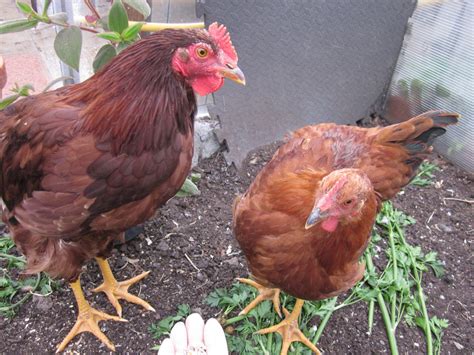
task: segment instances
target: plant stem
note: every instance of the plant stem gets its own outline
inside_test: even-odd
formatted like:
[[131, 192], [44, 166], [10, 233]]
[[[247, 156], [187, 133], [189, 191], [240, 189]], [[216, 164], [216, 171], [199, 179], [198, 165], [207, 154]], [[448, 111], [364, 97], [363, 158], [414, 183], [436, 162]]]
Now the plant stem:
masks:
[[[42, 21], [48, 24], [50, 24], [60, 26], [66, 28], [68, 28], [72, 26], [72, 25], [65, 23], [61, 23], [53, 21], [49, 18], [47, 19], [42, 19]], [[100, 33], [100, 31], [80, 25], [76, 27], [79, 27], [81, 30], [97, 34], [98, 33]]]
[[333, 308], [326, 313], [317, 330], [312, 342], [314, 344], [316, 344], [321, 336], [327, 324], [335, 309], [334, 305]]
[[423, 290], [420, 283], [417, 282], [417, 291], [421, 307], [424, 320], [425, 324], [425, 328], [424, 330], [426, 337], [427, 354], [432, 355], [433, 353], [433, 346], [431, 330], [430, 325], [430, 321], [424, 299], [424, 295]]
[[[382, 315], [383, 320], [386, 328], [387, 337], [388, 339], [391, 352], [392, 355], [399, 355], [398, 350], [393, 328], [392, 325], [382, 294], [379, 288], [377, 286], [375, 289], [377, 293], [377, 299]], [[366, 253], [366, 263], [369, 271], [373, 271], [374, 267], [370, 253]]]
[[230, 325], [239, 321], [245, 318], [246, 318], [247, 315], [240, 315], [229, 319], [224, 322], [224, 326]]
[[272, 347], [273, 337], [273, 333], [269, 333], [268, 336], [267, 341], [266, 348], [269, 353], [271, 353]]
[[374, 308], [375, 304], [374, 300], [370, 300], [369, 302], [368, 321], [368, 334], [371, 335], [372, 331], [374, 315]]
[[48, 9], [51, 3], [51, 0], [46, 0], [44, 4], [42, 15], [42, 16], [46, 16], [47, 14]]
[[[418, 273], [418, 270], [416, 265], [416, 261], [410, 249], [407, 247], [408, 252], [411, 262], [413, 274], [414, 278], [416, 282], [417, 293], [419, 300], [424, 321], [424, 331], [426, 338], [427, 355], [433, 355], [433, 343], [429, 317], [425, 303], [423, 290], [421, 284], [421, 274]], [[400, 227], [396, 224], [396, 228], [401, 240], [402, 240], [403, 244], [407, 245], [404, 235]]]
[[[394, 232], [393, 230], [391, 221], [388, 222], [390, 249], [391, 249], [393, 272], [393, 278], [397, 283], [398, 277], [398, 267], [396, 254], [396, 250], [394, 238]], [[395, 294], [391, 296], [391, 319], [392, 327], [394, 327], [396, 323], [396, 292]]]
[[25, 263], [25, 261], [24, 257], [19, 257], [5, 253], [0, 253], [0, 258], [5, 258], [11, 260], [16, 260], [16, 261]]
[[377, 299], [382, 315], [382, 316], [385, 326], [391, 352], [392, 355], [398, 355], [398, 350], [393, 328], [391, 322], [382, 294], [378, 288], [377, 291]]
[[92, 0], [84, 0], [84, 1], [86, 5], [93, 14], [97, 19], [100, 19], [101, 17], [94, 5], [91, 1]]

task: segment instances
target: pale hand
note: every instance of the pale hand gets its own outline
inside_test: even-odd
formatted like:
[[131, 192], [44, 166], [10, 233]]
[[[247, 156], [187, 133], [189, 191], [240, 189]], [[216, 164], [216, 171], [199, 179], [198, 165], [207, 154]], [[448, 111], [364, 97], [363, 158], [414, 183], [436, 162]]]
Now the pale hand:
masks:
[[228, 355], [228, 350], [225, 335], [221, 326], [217, 320], [213, 318], [209, 319], [205, 325], [201, 315], [194, 313], [187, 317], [185, 324], [181, 322], [176, 323], [172, 329], [170, 334], [170, 338], [165, 339], [162, 343], [159, 350], [158, 355]]

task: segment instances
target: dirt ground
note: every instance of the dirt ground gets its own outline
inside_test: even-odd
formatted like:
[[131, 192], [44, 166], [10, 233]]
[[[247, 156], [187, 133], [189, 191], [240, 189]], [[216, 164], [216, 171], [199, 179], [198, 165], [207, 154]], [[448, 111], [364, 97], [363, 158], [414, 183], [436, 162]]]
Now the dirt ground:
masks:
[[[177, 304], [187, 303], [206, 318], [216, 315], [217, 310], [206, 306], [203, 299], [215, 288], [230, 286], [236, 277], [247, 275], [246, 263], [231, 232], [231, 206], [235, 195], [244, 191], [252, 179], [270, 157], [277, 145], [272, 145], [250, 154], [241, 173], [228, 166], [220, 153], [200, 164], [198, 170], [203, 176], [198, 185], [202, 195], [195, 197], [175, 198], [159, 211], [156, 218], [146, 224], [146, 233], [115, 250], [110, 262], [119, 281], [145, 270], [152, 270], [150, 276], [130, 290], [151, 303], [157, 309], [156, 313], [142, 311], [138, 306], [123, 303], [123, 315], [129, 323], [102, 322], [101, 327], [120, 353], [152, 353], [150, 348], [158, 343], [148, 331], [149, 326], [163, 317], [176, 313]], [[426, 188], [407, 187], [394, 201], [396, 206], [415, 218], [417, 223], [406, 231], [408, 242], [419, 244], [426, 251], [435, 249], [446, 268], [446, 275], [440, 279], [435, 278], [431, 271], [426, 273], [423, 281], [426, 294], [429, 314], [448, 319], [450, 324], [443, 337], [443, 354], [469, 354], [473, 349], [471, 308], [473, 290], [472, 266], [473, 207], [467, 203], [444, 198], [473, 199], [472, 177], [440, 159], [433, 158], [442, 170], [435, 172], [437, 184]], [[73, 294], [64, 284], [60, 289], [48, 297], [35, 297], [22, 307], [14, 319], [0, 319], [0, 353], [53, 353], [56, 346], [68, 332], [75, 322], [76, 312]], [[376, 311], [374, 333], [367, 336], [367, 305], [361, 303], [335, 312], [317, 346], [326, 353], [388, 353], [389, 349], [382, 321]], [[98, 308], [112, 314], [114, 310], [103, 294], [97, 295], [89, 291], [101, 282], [97, 266], [92, 262], [85, 267], [82, 280], [87, 299]], [[402, 325], [396, 330], [400, 353], [424, 353], [425, 347], [421, 330]], [[82, 353], [104, 353], [108, 350], [90, 334], [84, 334], [75, 338], [66, 350]]]

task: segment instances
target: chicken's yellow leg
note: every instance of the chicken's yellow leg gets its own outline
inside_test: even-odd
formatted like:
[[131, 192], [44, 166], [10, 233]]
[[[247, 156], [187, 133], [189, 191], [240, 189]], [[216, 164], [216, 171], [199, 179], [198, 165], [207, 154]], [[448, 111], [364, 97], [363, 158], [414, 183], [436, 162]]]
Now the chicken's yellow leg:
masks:
[[137, 304], [143, 307], [147, 310], [156, 311], [150, 304], [138, 297], [129, 293], [128, 288], [135, 283], [146, 277], [151, 272], [149, 271], [145, 272], [130, 279], [120, 282], [116, 280], [106, 259], [97, 257], [96, 260], [101, 270], [104, 280], [104, 282], [98, 287], [91, 291], [96, 292], [104, 292], [116, 310], [118, 315], [121, 317], [122, 313], [122, 308], [119, 302], [120, 298], [129, 302]]
[[258, 283], [250, 279], [241, 278], [237, 278], [238, 281], [249, 285], [254, 287], [258, 290], [259, 294], [255, 299], [242, 310], [239, 314], [244, 315], [248, 313], [260, 303], [265, 300], [272, 300], [274, 309], [277, 314], [281, 317], [280, 304], [279, 297], [280, 293], [280, 289], [276, 288], [269, 288], [265, 287]]
[[294, 307], [291, 314], [283, 307], [283, 311], [285, 314], [285, 319], [278, 324], [274, 326], [260, 330], [256, 333], [261, 334], [265, 334], [274, 332], [278, 332], [282, 337], [282, 342], [281, 355], [286, 355], [288, 351], [289, 347], [292, 342], [298, 341], [303, 343], [315, 353], [319, 355], [321, 354], [317, 348], [301, 331], [298, 326], [298, 319], [305, 301], [301, 299], [297, 299]]
[[109, 348], [113, 351], [115, 351], [115, 347], [112, 343], [99, 328], [98, 323], [100, 321], [107, 320], [126, 321], [126, 320], [118, 317], [109, 315], [92, 308], [86, 300], [82, 291], [79, 278], [78, 280], [69, 284], [72, 289], [78, 306], [78, 317], [76, 323], [68, 334], [57, 348], [57, 352], [60, 352], [64, 350], [69, 342], [77, 335], [83, 332], [91, 332]]

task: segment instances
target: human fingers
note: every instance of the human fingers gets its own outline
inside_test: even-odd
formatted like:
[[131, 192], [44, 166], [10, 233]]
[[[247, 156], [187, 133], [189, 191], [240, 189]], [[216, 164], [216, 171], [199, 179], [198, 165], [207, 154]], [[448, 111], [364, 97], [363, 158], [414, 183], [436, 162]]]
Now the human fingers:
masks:
[[182, 322], [177, 322], [173, 327], [170, 334], [170, 337], [172, 341], [174, 348], [175, 353], [178, 354], [184, 353], [187, 349], [188, 345], [187, 336], [187, 332], [185, 324]]
[[174, 347], [171, 339], [169, 338], [168, 338], [164, 340], [161, 345], [158, 352], [158, 355], [174, 355], [175, 353]]
[[193, 313], [186, 318], [186, 323], [188, 346], [196, 348], [203, 347], [204, 345], [203, 333], [204, 329], [204, 322], [201, 316], [197, 313]]
[[216, 319], [212, 318], [206, 322], [204, 329], [204, 342], [207, 349], [207, 355], [227, 355], [228, 353], [226, 338], [222, 327]]

